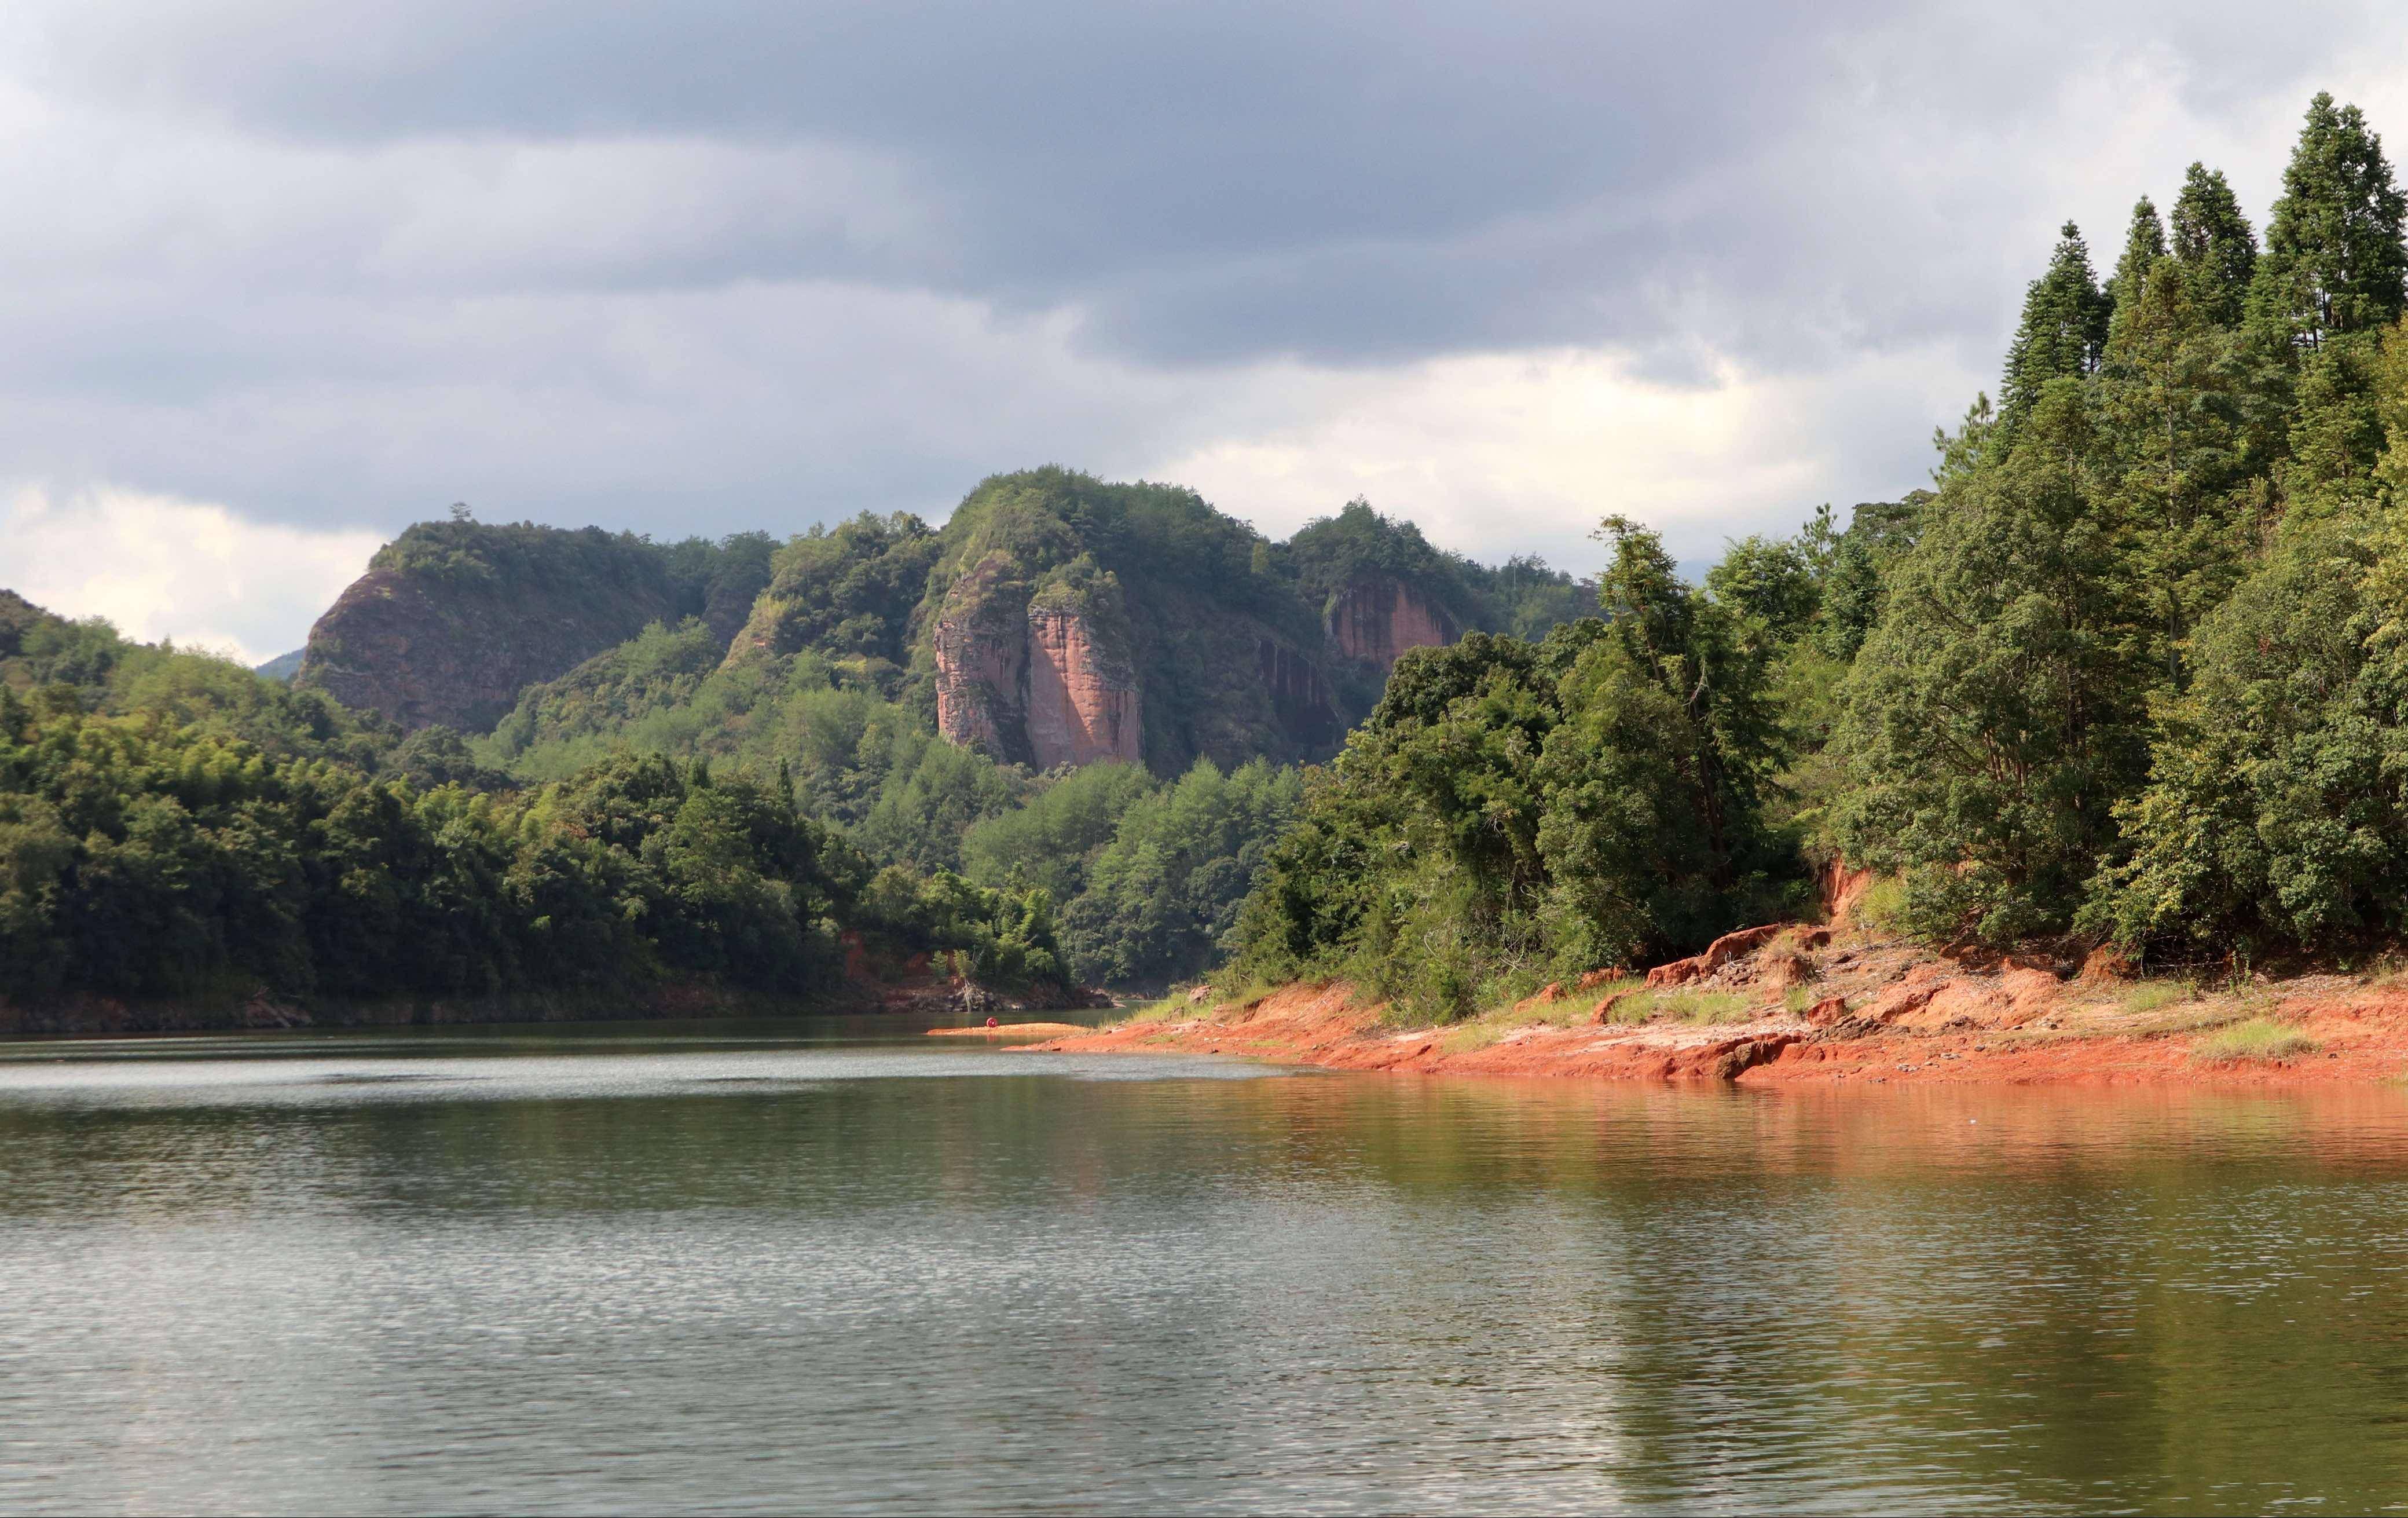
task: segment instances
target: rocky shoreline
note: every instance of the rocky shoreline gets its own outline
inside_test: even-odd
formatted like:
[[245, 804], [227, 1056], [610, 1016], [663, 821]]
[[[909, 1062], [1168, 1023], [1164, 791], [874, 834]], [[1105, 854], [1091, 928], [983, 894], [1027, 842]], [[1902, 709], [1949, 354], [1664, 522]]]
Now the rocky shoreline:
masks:
[[2024, 959], [1980, 964], [1936, 956], [1860, 930], [1780, 924], [1728, 936], [1703, 954], [1627, 980], [1596, 975], [1460, 1023], [1406, 1027], [1347, 982], [1292, 986], [1242, 1001], [1217, 1000], [1208, 990], [1115, 1025], [1031, 1046], [1039, 1050], [1211, 1053], [1345, 1070], [1739, 1083], [1747, 1086], [1926, 1083], [2264, 1085], [2391, 1082], [2408, 1076], [2408, 976], [2319, 975], [2216, 988], [2128, 977], [2110, 957], [2076, 966]]

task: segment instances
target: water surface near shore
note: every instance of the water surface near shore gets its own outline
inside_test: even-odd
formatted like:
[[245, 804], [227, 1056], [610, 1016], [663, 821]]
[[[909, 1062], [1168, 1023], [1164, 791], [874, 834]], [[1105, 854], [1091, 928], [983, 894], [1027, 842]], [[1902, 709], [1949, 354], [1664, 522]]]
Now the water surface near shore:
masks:
[[2408, 1504], [2408, 1097], [2391, 1089], [2288, 1095], [1961, 1088], [1804, 1092], [1285, 1072], [1224, 1060], [1010, 1053], [858, 1022], [402, 1031], [0, 1045], [0, 1510], [22, 1511], [1042, 1511], [2251, 1510], [2304, 1502], [2351, 1511]]

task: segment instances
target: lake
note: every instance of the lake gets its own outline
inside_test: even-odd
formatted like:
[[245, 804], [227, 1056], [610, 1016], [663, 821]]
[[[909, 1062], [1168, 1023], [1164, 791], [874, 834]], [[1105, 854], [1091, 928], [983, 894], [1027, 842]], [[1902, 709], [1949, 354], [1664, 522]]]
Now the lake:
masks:
[[861, 1021], [394, 1031], [0, 1046], [0, 1511], [2101, 1511], [2372, 1510], [2408, 1502], [2408, 1094], [2387, 1088], [2338, 1096], [1921, 1089], [1804, 1094], [1282, 1071], [1210, 1059], [1019, 1054]]

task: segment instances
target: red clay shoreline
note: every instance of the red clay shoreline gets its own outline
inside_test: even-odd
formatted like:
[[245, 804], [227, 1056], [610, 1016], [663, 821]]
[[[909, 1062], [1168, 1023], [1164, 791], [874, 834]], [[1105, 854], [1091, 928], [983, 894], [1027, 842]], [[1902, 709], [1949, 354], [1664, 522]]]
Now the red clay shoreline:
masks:
[[[2018, 961], [1976, 968], [1847, 931], [1792, 926], [1751, 932], [1736, 949], [1661, 968], [1649, 977], [1650, 990], [1551, 987], [1513, 1007], [1462, 1024], [1401, 1028], [1345, 982], [1287, 986], [1257, 999], [1216, 1004], [1201, 992], [1187, 1008], [1025, 1046], [1032, 1051], [1212, 1053], [1341, 1070], [1583, 1078], [1646, 1082], [1714, 1081], [1758, 1087], [1976, 1083], [2066, 1086], [2300, 1087], [2397, 1082], [2408, 1076], [2408, 983], [2330, 974], [2209, 991]], [[1690, 996], [1697, 990], [1716, 1014], [1711, 1020], [1617, 1020], [1630, 995]], [[2234, 1027], [2277, 1036], [2269, 1046], [2233, 1051]]]

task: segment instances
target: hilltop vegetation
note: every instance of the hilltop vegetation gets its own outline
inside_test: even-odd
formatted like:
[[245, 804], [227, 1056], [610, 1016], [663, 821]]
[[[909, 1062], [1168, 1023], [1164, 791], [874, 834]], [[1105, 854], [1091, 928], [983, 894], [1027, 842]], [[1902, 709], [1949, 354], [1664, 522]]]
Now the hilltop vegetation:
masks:
[[1410, 655], [1279, 843], [1244, 913], [1242, 961], [1262, 976], [1350, 973], [1427, 1011], [1457, 1013], [1545, 976], [1673, 955], [1722, 929], [1795, 907], [1810, 863], [1835, 855], [1901, 876], [1900, 920], [1932, 945], [2112, 940], [2138, 952], [2243, 966], [2279, 958], [2347, 957], [2396, 943], [2408, 918], [2408, 554], [2398, 495], [2408, 466], [2408, 253], [2394, 174], [2358, 110], [2315, 98], [2261, 240], [2218, 172], [2193, 165], [2166, 218], [2143, 196], [2104, 282], [2071, 224], [2028, 295], [1999, 389], [1942, 437], [1930, 494], [1857, 514], [1844, 533], [1825, 514], [1790, 541], [1738, 542], [1698, 589], [1677, 584], [1653, 535], [1614, 519], [1601, 623]]
[[529, 990], [631, 993], [664, 982], [746, 989], [805, 1001], [835, 993], [850, 932], [894, 959], [953, 952], [988, 986], [1058, 995], [1066, 979], [1049, 901], [1040, 889], [982, 888], [950, 875], [876, 869], [860, 850], [797, 806], [777, 778], [619, 754], [559, 784], [518, 788], [476, 765], [448, 729], [402, 734], [389, 722], [213, 658], [124, 642], [104, 624], [64, 622], [10, 597], [0, 631], [0, 1000], [25, 1003], [79, 993], [131, 997], [480, 996]]

